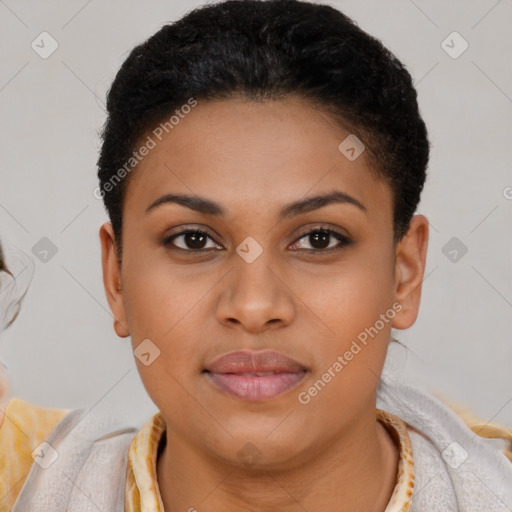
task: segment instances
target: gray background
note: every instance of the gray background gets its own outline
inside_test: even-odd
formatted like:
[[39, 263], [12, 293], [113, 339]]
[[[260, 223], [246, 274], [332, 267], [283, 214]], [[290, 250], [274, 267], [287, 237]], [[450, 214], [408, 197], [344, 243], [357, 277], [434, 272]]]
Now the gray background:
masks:
[[[141, 422], [156, 410], [140, 382], [128, 339], [117, 339], [102, 284], [98, 229], [107, 218], [101, 202], [94, 198], [99, 132], [104, 120], [104, 97], [114, 75], [132, 47], [200, 3], [189, 1], [53, 1], [0, 0], [0, 236], [21, 288], [33, 271], [33, 278], [21, 312], [15, 324], [0, 335], [0, 357], [7, 365], [13, 395], [44, 406], [69, 408], [94, 406], [126, 412]], [[427, 215], [432, 226], [421, 312], [415, 326], [398, 334], [408, 350], [395, 346], [390, 363], [410, 381], [470, 406], [481, 417], [512, 425], [512, 321], [511, 222], [512, 200], [511, 147], [512, 1], [368, 0], [327, 2], [355, 19], [361, 27], [381, 39], [407, 66], [413, 76], [433, 146], [428, 180], [418, 212]], [[30, 45], [45, 30], [59, 43], [56, 51], [44, 60]], [[455, 30], [470, 44], [467, 50], [455, 59], [446, 52], [441, 43]], [[55, 245], [56, 254], [49, 253], [45, 263], [31, 251], [45, 236]], [[453, 54], [462, 48], [462, 40], [450, 36], [444, 45]], [[468, 250], [462, 257], [462, 243]]]

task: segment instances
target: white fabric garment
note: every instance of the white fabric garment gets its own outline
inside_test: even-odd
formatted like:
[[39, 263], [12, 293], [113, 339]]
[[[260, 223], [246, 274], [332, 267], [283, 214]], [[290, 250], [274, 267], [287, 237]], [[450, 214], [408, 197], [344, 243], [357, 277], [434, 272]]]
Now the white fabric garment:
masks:
[[[512, 512], [512, 463], [491, 442], [476, 435], [448, 408], [432, 396], [383, 374], [378, 390], [377, 407], [397, 415], [412, 427], [409, 431], [413, 449], [415, 481], [411, 512]], [[124, 504], [125, 475], [129, 445], [139, 428], [119, 417], [110, 417], [80, 408], [70, 412], [52, 431], [47, 441], [58, 453], [58, 459], [46, 469], [34, 464], [11, 512], [108, 512], [123, 512]]]
[[[89, 412], [85, 409], [76, 409], [69, 412], [53, 429], [46, 441], [58, 454], [57, 460], [45, 468], [34, 462], [11, 512], [99, 512], [124, 512], [125, 477], [129, 444], [139, 429], [119, 417], [108, 416], [93, 409]], [[45, 457], [52, 457], [53, 452], [47, 447]]]
[[377, 406], [398, 416], [410, 426], [415, 428], [409, 430], [413, 451], [415, 487], [412, 502], [411, 512], [512, 512], [512, 462], [489, 440], [481, 437], [469, 429], [454, 412], [434, 397], [396, 379], [390, 374], [383, 372], [378, 389]]

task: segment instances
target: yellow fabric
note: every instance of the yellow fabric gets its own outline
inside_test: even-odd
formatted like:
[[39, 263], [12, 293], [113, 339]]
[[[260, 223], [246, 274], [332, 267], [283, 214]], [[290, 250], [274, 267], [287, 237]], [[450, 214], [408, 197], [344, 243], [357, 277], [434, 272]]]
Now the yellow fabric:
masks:
[[159, 443], [166, 428], [166, 424], [162, 414], [158, 412], [147, 421], [131, 442], [128, 455], [125, 491], [125, 512], [163, 512], [164, 508], [161, 499], [157, 480], [156, 463]]
[[0, 430], [0, 512], [9, 512], [12, 508], [33, 464], [32, 452], [44, 441], [59, 421], [66, 415], [69, 410], [41, 407], [32, 404], [18, 398], [12, 398], [7, 405], [4, 420]]

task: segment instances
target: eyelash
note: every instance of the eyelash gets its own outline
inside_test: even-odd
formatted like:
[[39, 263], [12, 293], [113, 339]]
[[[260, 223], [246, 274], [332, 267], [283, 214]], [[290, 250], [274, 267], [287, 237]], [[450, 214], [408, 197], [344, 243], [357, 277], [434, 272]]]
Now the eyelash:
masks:
[[[340, 250], [354, 242], [351, 239], [337, 231], [323, 226], [321, 226], [301, 234], [292, 244], [292, 246], [304, 238], [318, 232], [330, 235], [338, 240], [342, 244], [337, 246], [326, 249], [297, 249], [300, 251], [304, 251], [312, 253], [331, 253], [329, 252]], [[175, 239], [186, 234], [192, 234], [205, 235], [216, 243], [207, 232], [202, 230], [188, 228], [176, 233], [171, 236], [164, 239], [163, 244], [165, 247], [169, 247], [186, 252], [197, 253], [205, 253], [216, 249], [209, 248], [207, 249], [184, 249], [180, 247], [176, 247], [172, 243]]]

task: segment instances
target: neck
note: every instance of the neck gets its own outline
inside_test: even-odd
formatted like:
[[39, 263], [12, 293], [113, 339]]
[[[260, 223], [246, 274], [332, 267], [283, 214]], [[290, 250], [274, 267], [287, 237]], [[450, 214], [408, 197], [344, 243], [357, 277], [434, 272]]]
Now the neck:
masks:
[[157, 462], [157, 478], [165, 511], [238, 512], [249, 510], [295, 512], [318, 512], [326, 510], [384, 512], [394, 488], [398, 463], [398, 452], [386, 429], [377, 421], [374, 410], [348, 432], [344, 432], [313, 455], [305, 456], [287, 470], [257, 469], [242, 468], [234, 463], [219, 462], [169, 428], [166, 432], [166, 444]]

